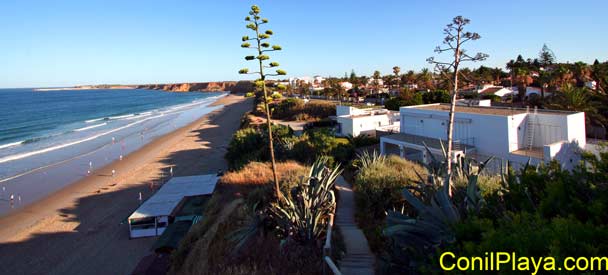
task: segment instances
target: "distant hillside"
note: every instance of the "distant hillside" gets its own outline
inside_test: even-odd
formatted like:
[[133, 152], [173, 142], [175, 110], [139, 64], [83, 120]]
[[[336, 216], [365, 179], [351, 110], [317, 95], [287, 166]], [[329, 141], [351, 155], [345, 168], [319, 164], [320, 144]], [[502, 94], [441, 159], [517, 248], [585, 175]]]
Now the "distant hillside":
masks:
[[253, 88], [252, 82], [248, 81], [226, 81], [222, 82], [209, 82], [187, 83], [157, 84], [129, 85], [105, 85], [85, 86], [88, 88], [108, 89], [119, 88], [128, 88], [143, 89], [162, 90], [172, 92], [184, 92], [205, 91], [209, 92], [228, 91], [235, 93], [245, 93], [251, 91]]

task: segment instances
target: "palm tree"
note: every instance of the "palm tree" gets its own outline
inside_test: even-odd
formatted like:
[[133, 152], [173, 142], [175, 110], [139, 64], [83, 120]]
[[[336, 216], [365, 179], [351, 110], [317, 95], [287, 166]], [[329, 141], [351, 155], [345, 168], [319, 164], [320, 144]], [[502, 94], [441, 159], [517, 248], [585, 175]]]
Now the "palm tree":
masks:
[[599, 107], [595, 101], [591, 100], [590, 91], [589, 89], [582, 87], [575, 87], [570, 84], [563, 86], [559, 95], [554, 97], [550, 105], [551, 108], [561, 110], [581, 112], [585, 112], [586, 124], [605, 125], [607, 119], [599, 113], [597, 107]]
[[521, 67], [516, 67], [514, 71], [515, 78], [518, 85], [518, 89], [519, 99], [523, 99], [526, 93], [527, 86], [532, 83], [532, 79], [529, 75], [529, 71], [527, 68]]
[[415, 84], [417, 78], [416, 73], [412, 70], [408, 70], [407, 73], [401, 76], [401, 83], [410, 84]]
[[374, 88], [376, 93], [379, 93], [379, 81], [381, 78], [381, 73], [377, 70], [373, 72], [373, 82]]
[[394, 66], [393, 69], [393, 73], [395, 76], [395, 80], [397, 84], [397, 89], [401, 88], [400, 87], [400, 70], [401, 70], [399, 66]]
[[571, 111], [586, 112], [591, 112], [595, 111], [595, 107], [594, 107], [592, 102], [589, 101], [589, 91], [584, 88], [575, 87], [569, 84], [562, 87], [561, 91], [558, 95], [554, 97], [552, 104], [550, 106], [555, 109]]
[[427, 89], [432, 89], [434, 88], [432, 75], [429, 69], [424, 67], [418, 75], [417, 79], [418, 85], [419, 87], [423, 87]]
[[565, 65], [561, 64], [555, 67], [553, 71], [552, 78], [551, 82], [552, 82], [554, 87], [563, 87], [569, 84], [571, 84], [573, 76], [572, 72]]
[[573, 64], [573, 74], [577, 82], [577, 86], [584, 86], [585, 82], [589, 81], [591, 78], [591, 70], [589, 66], [585, 63], [580, 61]]
[[607, 63], [602, 64], [596, 59], [591, 67], [591, 71], [592, 79], [597, 82], [596, 83], [596, 90], [601, 93], [605, 93], [604, 89], [605, 87], [604, 83], [608, 82], [608, 68]]

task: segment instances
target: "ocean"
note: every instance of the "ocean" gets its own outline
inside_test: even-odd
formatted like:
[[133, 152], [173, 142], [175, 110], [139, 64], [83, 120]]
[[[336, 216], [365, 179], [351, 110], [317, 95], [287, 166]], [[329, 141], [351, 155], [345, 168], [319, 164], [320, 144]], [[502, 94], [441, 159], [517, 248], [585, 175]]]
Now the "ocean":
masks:
[[[0, 89], [0, 215], [17, 207], [22, 206], [87, 175], [88, 171], [101, 167], [139, 148], [158, 137], [190, 123], [217, 108], [208, 105], [227, 93], [205, 93], [201, 92], [181, 93], [171, 93], [162, 91], [133, 89], [116, 89], [36, 91], [32, 89]], [[45, 182], [44, 177], [34, 177], [35, 173], [58, 174], [49, 178], [51, 182]], [[13, 204], [9, 205], [11, 195], [13, 195]]]

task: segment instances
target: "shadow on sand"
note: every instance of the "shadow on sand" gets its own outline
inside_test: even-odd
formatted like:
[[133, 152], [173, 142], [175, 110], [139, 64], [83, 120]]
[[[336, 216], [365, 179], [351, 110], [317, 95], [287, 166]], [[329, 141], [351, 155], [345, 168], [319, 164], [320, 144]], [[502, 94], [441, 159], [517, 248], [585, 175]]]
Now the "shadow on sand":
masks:
[[129, 240], [128, 227], [125, 220], [140, 204], [139, 195], [141, 191], [144, 200], [154, 193], [150, 186], [165, 183], [169, 178], [171, 166], [174, 177], [213, 173], [226, 169], [224, 154], [232, 134], [238, 129], [241, 115], [252, 108], [252, 100], [248, 99], [227, 105], [222, 110], [211, 113], [208, 120], [209, 127], [188, 132], [187, 135], [196, 138], [200, 148], [177, 151], [159, 160], [165, 166], [160, 174], [167, 176], [156, 177], [147, 183], [133, 184], [126, 187], [109, 182], [96, 191], [76, 201], [73, 207], [59, 209], [53, 217], [49, 217], [51, 221], [61, 221], [60, 232], [44, 232], [44, 219], [40, 225], [41, 229], [24, 241], [0, 244], [0, 266], [2, 274], [129, 274], [142, 257], [150, 253], [150, 249], [156, 238], [146, 238]]

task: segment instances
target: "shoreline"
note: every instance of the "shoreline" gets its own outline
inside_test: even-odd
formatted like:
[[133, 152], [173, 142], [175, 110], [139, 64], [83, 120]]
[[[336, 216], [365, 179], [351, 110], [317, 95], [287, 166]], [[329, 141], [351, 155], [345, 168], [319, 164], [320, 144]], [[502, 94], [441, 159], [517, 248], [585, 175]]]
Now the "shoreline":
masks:
[[[23, 148], [19, 147], [13, 153], [0, 158], [0, 162], [15, 160], [10, 163], [2, 163], [2, 190], [0, 194], [0, 217], [4, 216], [43, 198], [52, 193], [83, 178], [91, 176], [91, 172], [115, 161], [139, 149], [147, 144], [164, 135], [189, 124], [218, 108], [210, 105], [228, 93], [207, 94], [193, 101], [152, 109], [143, 113], [134, 112], [128, 115], [116, 116], [102, 116], [92, 120], [108, 120], [109, 125], [100, 130], [93, 130], [79, 135], [76, 130], [67, 131], [57, 137], [52, 145], [27, 150], [27, 143]], [[91, 127], [87, 120], [72, 127], [63, 129], [82, 129], [82, 125]], [[9, 203], [9, 194], [15, 194], [15, 203]]]
[[[214, 173], [226, 166], [223, 155], [231, 136], [238, 127], [242, 114], [250, 109], [250, 100], [230, 94], [217, 100], [208, 106], [223, 105], [223, 108], [210, 112], [187, 125], [157, 138], [139, 149], [125, 156], [122, 161], [118, 160], [94, 171], [92, 176], [79, 180], [41, 199], [0, 218], [0, 264], [15, 272], [30, 273], [31, 269], [47, 270], [55, 265], [57, 273], [75, 271], [98, 262], [94, 259], [67, 260], [69, 254], [75, 259], [91, 254], [90, 249], [71, 247], [70, 239], [86, 242], [86, 247], [94, 243], [113, 248], [102, 252], [104, 256], [121, 261], [127, 266], [112, 266], [101, 268], [98, 273], [121, 273], [130, 272], [142, 255], [148, 255], [148, 248], [156, 238], [148, 238], [141, 240], [128, 240], [128, 225], [119, 225], [139, 204], [138, 195], [140, 191], [144, 199], [151, 195], [150, 184], [158, 184], [167, 180], [166, 174], [170, 166], [174, 167], [173, 171], [175, 176], [182, 176], [206, 173]], [[38, 248], [30, 240], [48, 237], [53, 242], [45, 243]], [[33, 254], [38, 254], [37, 262], [43, 261], [47, 263], [32, 265]], [[65, 250], [68, 255], [48, 257], [58, 251]], [[117, 177], [108, 177], [112, 170], [118, 171]], [[25, 257], [12, 254], [20, 249]], [[57, 239], [54, 234], [60, 234], [63, 241]], [[103, 245], [106, 241], [113, 244]]]

